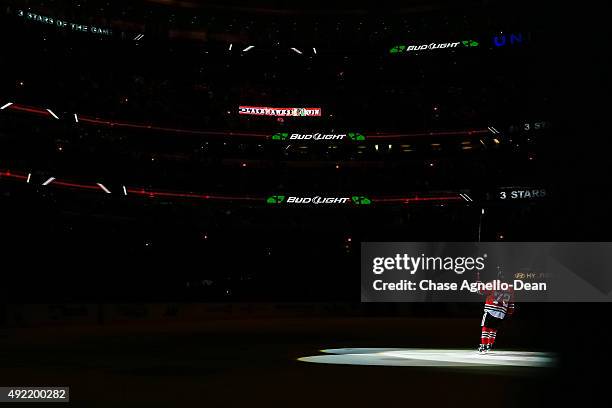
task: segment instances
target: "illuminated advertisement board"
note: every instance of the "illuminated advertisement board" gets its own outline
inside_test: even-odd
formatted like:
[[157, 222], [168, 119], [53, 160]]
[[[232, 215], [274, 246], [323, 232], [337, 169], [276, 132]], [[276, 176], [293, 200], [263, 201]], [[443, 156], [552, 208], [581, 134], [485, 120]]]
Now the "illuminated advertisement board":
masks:
[[271, 107], [251, 106], [239, 106], [239, 114], [242, 115], [271, 116], [282, 116], [305, 117], [320, 117], [322, 112], [321, 108], [311, 108], [313, 107], [303, 108], [286, 107], [278, 108]]
[[388, 50], [392, 54], [407, 53], [423, 51], [433, 51], [445, 49], [470, 48], [480, 47], [480, 44], [477, 40], [470, 39], [451, 42], [442, 42], [418, 43], [397, 45]]
[[25, 20], [47, 25], [51, 25], [62, 29], [66, 29], [77, 32], [89, 33], [106, 36], [112, 35], [112, 30], [109, 28], [98, 27], [91, 25], [82, 24], [63, 20], [48, 16], [38, 14], [28, 11], [18, 10], [17, 15]]
[[521, 45], [528, 40], [529, 34], [527, 33], [523, 34], [522, 32], [517, 32], [513, 33], [495, 35], [492, 40], [494, 46], [497, 47]]
[[325, 205], [371, 205], [372, 201], [369, 197], [360, 195], [348, 196], [312, 196], [314, 197], [306, 196], [278, 195], [274, 195], [266, 198], [266, 204], [278, 205], [285, 204], [283, 205], [300, 204]]
[[546, 198], [548, 194], [546, 188], [538, 188], [516, 187], [501, 187], [495, 194], [496, 198], [503, 201], [524, 200], [533, 200], [542, 199]]
[[280, 132], [275, 134], [271, 138], [272, 140], [283, 141], [294, 141], [298, 140], [303, 141], [334, 141], [338, 140], [359, 141], [365, 141], [367, 137], [362, 134], [357, 132], [337, 133], [312, 132], [304, 133]]

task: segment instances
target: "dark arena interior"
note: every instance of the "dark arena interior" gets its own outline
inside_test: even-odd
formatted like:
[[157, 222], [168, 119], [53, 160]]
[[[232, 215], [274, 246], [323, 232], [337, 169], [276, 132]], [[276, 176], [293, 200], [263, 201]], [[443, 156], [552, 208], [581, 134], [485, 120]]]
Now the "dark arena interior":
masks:
[[[364, 301], [362, 275], [364, 243], [425, 242], [508, 244], [530, 242], [603, 242], [610, 241], [611, 164], [605, 142], [609, 135], [609, 18], [604, 6], [587, 2], [460, 0], [353, 1], [201, 0], [3, 0], [0, 5], [0, 335], [0, 406], [12, 406], [17, 388], [69, 387], [69, 405], [88, 407], [345, 407], [467, 406], [539, 407], [556, 405], [608, 406], [610, 303], [581, 300], [518, 302], [512, 318], [502, 324], [493, 352], [478, 355], [484, 298], [475, 302], [435, 301]], [[611, 269], [601, 268], [602, 282], [610, 282]]]

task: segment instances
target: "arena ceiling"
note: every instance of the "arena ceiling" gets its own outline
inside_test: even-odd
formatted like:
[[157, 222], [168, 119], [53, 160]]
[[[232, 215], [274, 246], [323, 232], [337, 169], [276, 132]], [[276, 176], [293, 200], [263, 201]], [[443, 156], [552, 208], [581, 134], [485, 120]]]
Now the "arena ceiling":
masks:
[[298, 1], [276, 0], [260, 0], [254, 1], [250, 0], [142, 0], [151, 3], [162, 4], [174, 7], [189, 8], [198, 8], [221, 9], [237, 11], [272, 13], [320, 13], [365, 14], [371, 12], [391, 11], [396, 12], [426, 11], [452, 7], [473, 5], [487, 3], [487, 0], [464, 0], [460, 2], [449, 0], [404, 0], [400, 2], [396, 0], [335, 0], [331, 1], [319, 0]]

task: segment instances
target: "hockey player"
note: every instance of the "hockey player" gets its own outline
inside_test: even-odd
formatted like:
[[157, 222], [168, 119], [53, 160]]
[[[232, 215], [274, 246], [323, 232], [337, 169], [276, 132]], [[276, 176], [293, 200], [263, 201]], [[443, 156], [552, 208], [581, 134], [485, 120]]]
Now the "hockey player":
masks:
[[[510, 317], [514, 312], [514, 293], [512, 289], [506, 291], [492, 290], [478, 292], [486, 297], [484, 309], [484, 314], [481, 323], [481, 342], [478, 350], [482, 355], [490, 352], [495, 341], [497, 332], [502, 322], [506, 317]], [[503, 273], [501, 267], [497, 266], [497, 280], [503, 280]], [[480, 282], [480, 277], [477, 272], [477, 282]]]

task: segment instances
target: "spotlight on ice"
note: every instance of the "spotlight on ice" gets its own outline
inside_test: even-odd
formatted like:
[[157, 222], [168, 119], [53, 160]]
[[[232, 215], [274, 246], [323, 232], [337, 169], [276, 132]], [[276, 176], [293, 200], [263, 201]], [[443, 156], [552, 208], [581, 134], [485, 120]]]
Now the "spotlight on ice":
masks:
[[551, 353], [539, 352], [495, 350], [488, 354], [483, 355], [472, 349], [428, 349], [406, 348], [345, 348], [343, 349], [333, 349], [321, 350], [325, 355], [304, 357], [297, 359], [303, 362], [333, 364], [358, 365], [393, 366], [432, 367], [525, 367], [542, 368], [555, 366], [555, 355]]

